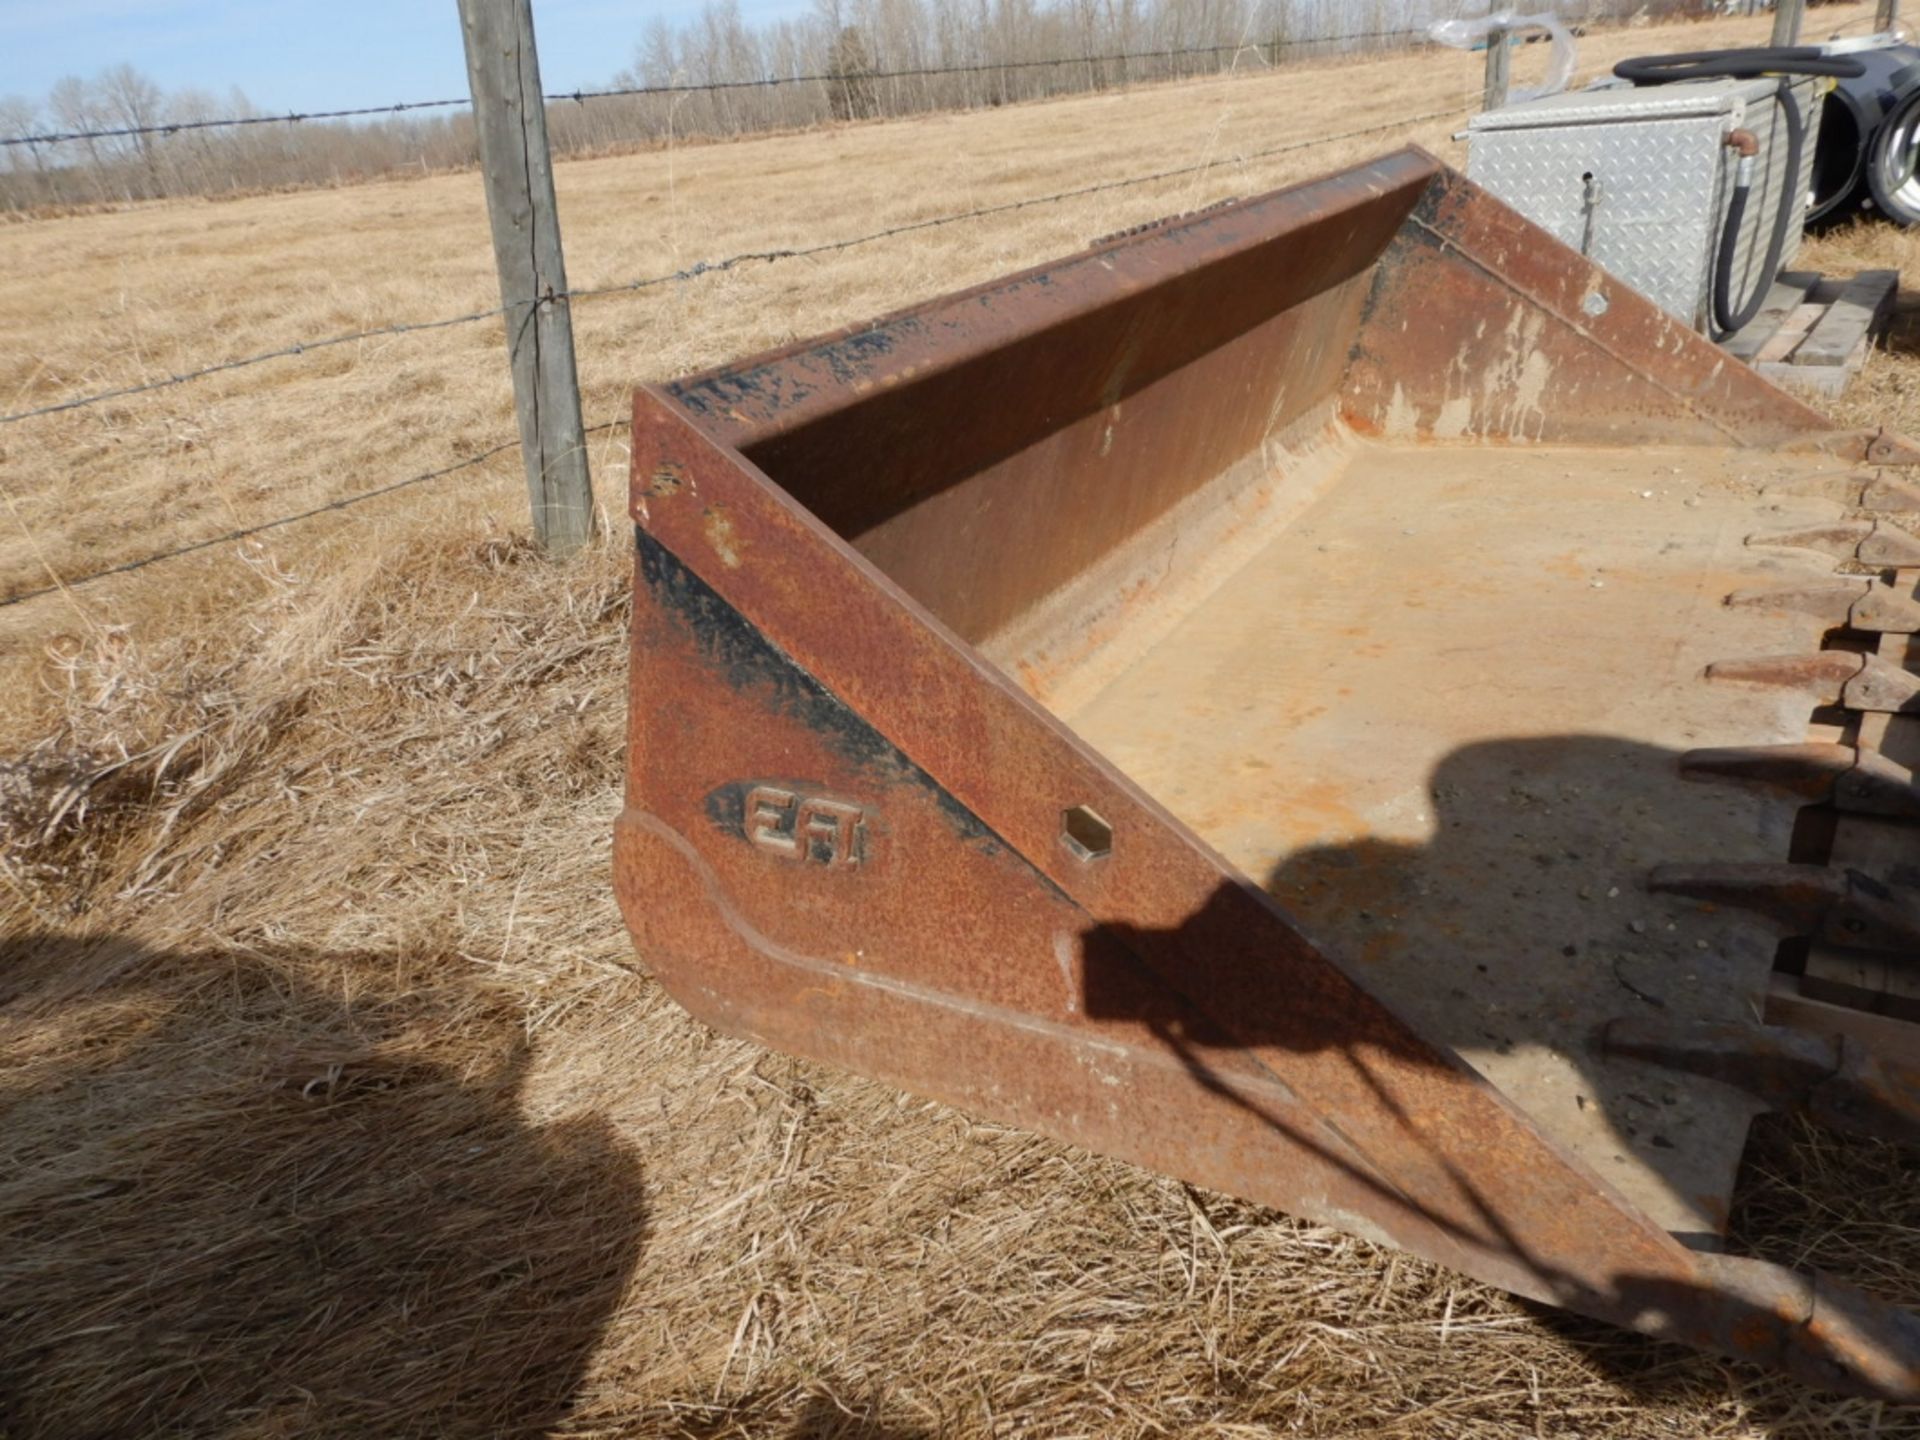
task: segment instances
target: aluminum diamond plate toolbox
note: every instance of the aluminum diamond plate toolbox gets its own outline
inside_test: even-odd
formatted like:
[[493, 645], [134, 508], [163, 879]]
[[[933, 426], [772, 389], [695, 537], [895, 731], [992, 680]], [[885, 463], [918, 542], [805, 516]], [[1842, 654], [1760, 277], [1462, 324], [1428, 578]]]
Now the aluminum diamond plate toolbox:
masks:
[[[1786, 179], [1786, 127], [1774, 98], [1777, 81], [1764, 79], [1584, 91], [1502, 108], [1470, 121], [1468, 175], [1561, 240], [1584, 253], [1678, 318], [1704, 329], [1714, 255], [1732, 187], [1736, 158], [1723, 141], [1736, 127], [1752, 131], [1760, 142], [1760, 161], [1735, 255], [1734, 280], [1739, 297], [1772, 279], [1759, 273]], [[1790, 87], [1807, 127], [1793, 204], [1803, 214], [1817, 136], [1819, 108], [1813, 83], [1800, 79]], [[1797, 254], [1801, 224], [1791, 220], [1782, 265]]]

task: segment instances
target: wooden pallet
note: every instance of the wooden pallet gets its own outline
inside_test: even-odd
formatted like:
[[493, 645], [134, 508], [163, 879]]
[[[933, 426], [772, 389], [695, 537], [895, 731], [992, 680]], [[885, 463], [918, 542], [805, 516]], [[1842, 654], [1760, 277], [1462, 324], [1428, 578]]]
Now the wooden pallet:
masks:
[[1863, 364], [1873, 336], [1883, 330], [1892, 316], [1898, 289], [1897, 270], [1865, 270], [1850, 278], [1825, 277], [1813, 272], [1782, 272], [1755, 319], [1722, 344], [1724, 349], [1750, 364], [1770, 381], [1831, 397], [1838, 395]]

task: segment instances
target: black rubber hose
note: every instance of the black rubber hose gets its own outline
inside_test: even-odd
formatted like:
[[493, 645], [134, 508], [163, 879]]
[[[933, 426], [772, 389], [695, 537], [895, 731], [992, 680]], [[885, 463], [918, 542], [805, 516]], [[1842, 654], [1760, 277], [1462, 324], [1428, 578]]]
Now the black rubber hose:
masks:
[[[1614, 75], [1642, 86], [1718, 78], [1740, 79], [1793, 74], [1859, 79], [1867, 67], [1854, 56], [1828, 55], [1813, 47], [1762, 48], [1691, 52], [1630, 58], [1615, 65]], [[1737, 314], [1729, 312], [1728, 292], [1732, 284], [1732, 269], [1750, 186], [1735, 188], [1721, 234], [1712, 286], [1711, 309], [1713, 322], [1723, 337], [1740, 329], [1758, 313], [1785, 248], [1804, 146], [1805, 122], [1784, 78], [1773, 97], [1784, 113], [1787, 131], [1787, 160], [1781, 205], [1775, 219], [1760, 283]]]
[[1653, 85], [1713, 78], [1753, 78], [1769, 74], [1799, 74], [1858, 79], [1866, 69], [1859, 59], [1846, 55], [1828, 55], [1813, 47], [1760, 48], [1687, 52], [1630, 58], [1616, 64], [1613, 74], [1637, 85]]
[[[1722, 337], [1736, 333], [1757, 315], [1783, 255], [1794, 211], [1792, 200], [1804, 149], [1805, 123], [1787, 80], [1781, 79], [1775, 92], [1774, 101], [1782, 113], [1787, 133], [1787, 144], [1782, 201], [1778, 207], [1761, 273], [1761, 279], [1737, 314], [1730, 312], [1733, 265], [1751, 184], [1736, 185], [1722, 229], [1711, 294], [1712, 318]], [[1752, 163], [1743, 158], [1742, 165]]]
[[[1750, 185], [1738, 185], [1730, 200], [1718, 247], [1711, 289], [1711, 316], [1716, 332], [1715, 339], [1723, 338], [1736, 332], [1753, 317], [1749, 312], [1734, 316], [1727, 314], [1727, 294], [1732, 285], [1732, 269], [1734, 253], [1744, 216]], [[1752, 301], [1755, 314], [1762, 288], [1757, 286]]]

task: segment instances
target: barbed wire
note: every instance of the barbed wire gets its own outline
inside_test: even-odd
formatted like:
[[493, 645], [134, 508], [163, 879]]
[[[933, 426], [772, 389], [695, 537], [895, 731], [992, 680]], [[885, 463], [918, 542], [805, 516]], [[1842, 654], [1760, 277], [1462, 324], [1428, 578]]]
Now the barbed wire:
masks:
[[[1398, 129], [1461, 113], [1450, 107], [1338, 133], [1266, 147], [1221, 160], [1204, 161], [889, 227], [862, 235], [812, 246], [748, 252], [663, 275], [615, 285], [570, 290], [566, 299], [600, 298], [724, 271], [752, 262], [768, 263], [845, 250], [902, 234], [1188, 175], [1215, 168]], [[131, 559], [75, 577], [57, 577], [52, 583], [0, 599], [1, 609], [72, 589], [332, 513], [473, 468], [521, 443], [514, 437], [450, 464], [331, 500], [309, 508]], [[357, 338], [462, 324], [504, 313], [506, 306], [438, 321], [389, 327], [270, 352], [244, 360], [225, 362], [145, 387], [153, 390], [189, 378], [292, 355]], [[584, 428], [589, 436], [625, 426], [631, 422], [622, 417]], [[65, 402], [64, 409], [139, 391], [132, 387], [88, 400]]]
[[[1285, 153], [1404, 128], [1459, 113], [1451, 107], [1328, 135], [1310, 138], [1187, 165], [905, 223], [817, 245], [745, 251], [716, 261], [703, 260], [672, 272], [603, 285], [572, 288], [543, 297], [545, 301], [592, 299], [633, 293], [734, 270], [744, 265], [813, 257], [859, 247], [904, 234], [1179, 177], [1234, 163], [1245, 163]], [[396, 323], [292, 344], [251, 355], [233, 358], [148, 381], [87, 394], [0, 416], [0, 426], [165, 389], [236, 370], [351, 343], [469, 324], [505, 315], [511, 307], [504, 305], [429, 321]]]
[[[60, 577], [45, 586], [0, 598], [1, 609], [205, 550], [364, 503], [477, 466], [505, 451], [518, 448], [522, 442], [515, 436], [453, 463], [368, 490], [337, 498], [307, 510], [231, 530], [74, 577]], [[586, 436], [629, 427], [630, 419], [622, 417], [583, 428]]]
[[52, 583], [0, 599], [1, 609], [140, 569], [336, 511], [477, 466], [496, 455], [520, 445], [518, 438], [500, 443], [454, 463], [367, 490], [350, 494], [299, 512], [248, 525], [106, 567], [75, 577], [57, 577]]
[[1405, 128], [1430, 120], [1452, 117], [1461, 112], [1451, 107], [1333, 134], [1244, 152], [1231, 157], [1200, 162], [974, 209], [895, 225], [858, 236], [814, 245], [743, 253], [719, 262], [702, 263], [673, 277], [654, 278], [620, 284], [571, 289], [570, 299], [590, 299], [645, 289], [669, 279], [722, 272], [750, 262], [769, 262], [810, 257], [850, 249], [904, 234], [1179, 177], [1234, 163], [1244, 163], [1288, 152]]
[[1425, 29], [1395, 29], [1272, 41], [1251, 41], [1215, 46], [1055, 57], [1036, 60], [973, 63], [964, 65], [917, 67], [884, 71], [866, 70], [766, 77], [743, 80], [613, 87], [547, 94], [544, 98], [551, 102], [656, 95], [673, 95], [806, 84], [865, 85], [879, 81], [952, 75], [973, 75], [1081, 65], [1101, 65], [1192, 56], [1271, 52], [1313, 45], [1376, 39], [1426, 37]]
[[156, 135], [165, 135], [202, 130], [388, 115], [419, 110], [471, 106], [469, 97], [401, 102], [386, 105], [175, 121], [163, 123], [44, 133], [0, 138], [0, 146], [32, 146]]
[[[878, 81], [946, 75], [965, 75], [1249, 52], [1276, 53], [1288, 49], [1356, 41], [1425, 37], [1424, 29], [1392, 29], [1225, 45], [1059, 57], [1044, 59], [898, 69], [816, 73], [733, 80], [608, 87], [548, 93], [542, 99], [554, 103], [655, 95], [677, 95], [812, 84], [866, 85]], [[286, 124], [397, 114], [422, 110], [471, 107], [471, 98], [461, 97], [370, 106], [189, 120], [0, 137], [0, 147], [51, 145], [239, 127]]]
[[508, 307], [497, 307], [429, 321], [397, 323], [305, 341], [298, 341], [276, 349], [221, 361], [145, 382], [92, 393], [24, 411], [0, 414], [0, 424], [7, 424], [173, 387], [226, 372], [369, 339], [454, 327], [503, 315]]

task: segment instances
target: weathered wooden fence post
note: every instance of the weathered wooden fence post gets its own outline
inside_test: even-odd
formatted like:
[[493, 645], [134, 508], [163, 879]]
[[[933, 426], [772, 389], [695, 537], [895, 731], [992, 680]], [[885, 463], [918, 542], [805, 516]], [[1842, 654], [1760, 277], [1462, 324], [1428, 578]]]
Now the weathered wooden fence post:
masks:
[[510, 360], [535, 536], [557, 554], [574, 550], [592, 535], [594, 512], [577, 379], [566, 279], [531, 11], [531, 0], [458, 0], [481, 161], [505, 318]]
[[1798, 45], [1803, 15], [1805, 0], [1776, 0], [1770, 44], [1774, 47], [1791, 47]]
[[1483, 110], [1497, 109], [1505, 104], [1510, 84], [1511, 54], [1507, 29], [1495, 27], [1486, 36], [1485, 83], [1483, 97]]

